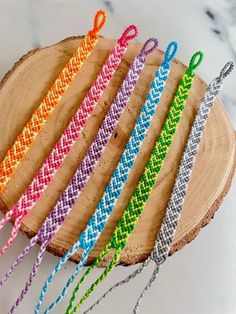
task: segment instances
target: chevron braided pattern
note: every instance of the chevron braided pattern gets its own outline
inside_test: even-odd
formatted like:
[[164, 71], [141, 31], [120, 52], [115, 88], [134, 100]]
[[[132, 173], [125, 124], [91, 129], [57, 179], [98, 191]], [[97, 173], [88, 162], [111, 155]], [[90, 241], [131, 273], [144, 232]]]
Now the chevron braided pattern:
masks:
[[122, 58], [123, 57], [127, 47], [116, 44], [98, 76], [79, 108], [77, 113], [72, 119], [69, 125], [63, 134], [59, 142], [54, 146], [53, 150], [34, 179], [32, 183], [25, 192], [18, 203], [14, 207], [14, 215], [20, 214], [23, 210], [27, 212], [33, 207], [38, 199], [42, 194], [56, 172], [72, 147], [79, 137], [84, 126], [98, 101], [104, 91], [108, 85]]
[[[62, 136], [60, 141], [55, 146], [52, 152], [45, 162], [41, 169], [30, 186], [25, 192], [18, 203], [14, 207], [14, 216], [22, 212], [22, 209], [27, 212], [32, 208], [47, 186], [56, 172], [56, 171], [61, 165], [66, 156], [79, 137], [82, 129], [86, 123], [95, 106], [112, 78], [120, 63], [128, 47], [128, 41], [120, 43], [120, 39], [114, 47], [93, 84], [79, 108], [77, 113], [72, 119], [69, 125]], [[132, 25], [126, 28], [125, 32], [132, 29], [137, 29]], [[121, 37], [123, 39], [123, 33]]]
[[117, 249], [123, 249], [125, 246], [128, 239], [136, 224], [138, 219], [141, 215], [143, 209], [152, 189], [171, 144], [185, 105], [188, 94], [193, 82], [194, 74], [186, 72], [179, 86], [169, 112], [165, 123], [159, 136], [155, 147], [152, 152], [151, 158], [148, 162], [144, 172], [137, 187], [136, 188], [131, 200], [128, 205], [121, 220], [119, 221], [110, 241], [112, 248]]
[[134, 309], [133, 313], [136, 314], [139, 308], [141, 300], [146, 292], [154, 281], [161, 265], [165, 261], [168, 256], [170, 249], [180, 216], [188, 186], [198, 149], [205, 126], [208, 117], [214, 101], [222, 86], [224, 78], [229, 74], [230, 74], [233, 68], [233, 63], [231, 61], [225, 65], [220, 74], [208, 87], [205, 95], [201, 103], [192, 126], [188, 140], [180, 165], [172, 192], [163, 221], [152, 252], [150, 258], [152, 260], [156, 263], [156, 271], [152, 276], [139, 298]]
[[[96, 80], [89, 91], [72, 120], [60, 139], [54, 147], [51, 153], [45, 161], [42, 167], [33, 180], [29, 187], [25, 191], [18, 202], [15, 205], [7, 214], [5, 221], [10, 219], [13, 216], [18, 217], [15, 223], [11, 234], [9, 240], [6, 244], [0, 251], [0, 257], [10, 247], [17, 235], [21, 222], [43, 193], [55, 174], [57, 170], [61, 165], [72, 147], [79, 137], [83, 128], [99, 99], [106, 88], [118, 67], [128, 47], [128, 41], [122, 41], [122, 45], [119, 40], [111, 52]], [[124, 32], [124, 33], [131, 30], [136, 30], [136, 26], [130, 25]], [[123, 33], [120, 39], [124, 37]]]
[[[193, 70], [199, 65], [202, 59], [202, 52], [196, 52], [191, 59], [189, 67], [186, 71], [179, 85], [165, 122], [162, 128], [162, 130], [157, 140], [156, 145], [152, 152], [151, 157], [146, 166], [143, 174], [139, 182], [129, 203], [126, 208], [122, 217], [118, 223], [112, 236], [104, 251], [114, 248], [118, 255], [119, 256], [135, 226], [140, 216], [158, 175], [172, 141], [179, 122], [195, 75]], [[104, 272], [90, 287], [85, 294], [86, 298], [82, 297], [82, 298], [74, 309], [79, 307], [92, 292], [98, 284], [102, 282], [102, 281], [109, 273], [115, 265], [112, 260], [113, 267], [108, 266], [105, 268]], [[80, 282], [84, 280], [86, 276], [86, 272], [79, 282], [77, 286], [80, 286]], [[101, 261], [102, 252], [95, 262]], [[75, 296], [73, 293], [70, 304], [75, 300]], [[194, 65], [196, 58], [200, 58]], [[106, 270], [109, 267], [109, 272]], [[106, 272], [106, 276], [103, 275]]]
[[111, 291], [135, 278], [139, 274], [143, 271], [144, 268], [148, 266], [151, 260], [155, 261], [156, 266], [152, 275], [149, 281], [143, 290], [137, 302], [133, 312], [135, 314], [138, 312], [141, 300], [146, 292], [154, 281], [159, 271], [161, 264], [165, 261], [168, 256], [173, 239], [177, 226], [187, 190], [197, 152], [208, 117], [214, 101], [218, 94], [222, 86], [224, 78], [231, 73], [233, 67], [233, 63], [229, 61], [224, 67], [221, 72], [220, 76], [215, 79], [208, 87], [200, 105], [194, 121], [191, 130], [179, 168], [172, 191], [170, 199], [168, 203], [166, 212], [152, 252], [149, 258], [144, 263], [139, 266], [137, 270], [124, 279], [113, 286], [98, 300], [87, 310], [83, 313], [86, 314], [89, 312], [105, 298]]
[[116, 126], [117, 123], [130, 98], [132, 92], [142, 70], [144, 66], [144, 58], [140, 56], [135, 59], [118, 93], [95, 138], [95, 139], [87, 152], [82, 163], [77, 170], [66, 189], [60, 197], [58, 202], [54, 208], [50, 213], [38, 233], [40, 239], [42, 243], [46, 241], [49, 242], [58, 230], [60, 226], [68, 215], [71, 209], [83, 188], [87, 182], [97, 163]]
[[81, 235], [79, 240], [61, 259], [57, 264], [45, 283], [42, 290], [36, 307], [35, 314], [38, 314], [46, 292], [53, 278], [56, 274], [66, 262], [77, 250], [81, 246], [84, 250], [83, 255], [79, 263], [76, 267], [74, 274], [70, 277], [62, 291], [61, 295], [49, 306], [47, 311], [43, 312], [46, 314], [58, 304], [66, 294], [70, 286], [87, 260], [89, 253], [92, 249], [101, 233], [117, 200], [128, 177], [130, 170], [135, 162], [135, 158], [139, 152], [143, 140], [149, 127], [157, 105], [159, 104], [162, 93], [169, 74], [170, 62], [173, 58], [177, 50], [177, 45], [175, 42], [171, 42], [167, 48], [167, 52], [169, 51], [169, 47], [174, 47], [175, 49], [170, 59], [164, 61], [156, 73], [145, 103], [142, 108], [140, 115], [137, 119], [135, 127], [127, 144], [124, 152], [116, 169], [113, 174], [110, 182], [107, 186], [103, 197], [100, 201], [96, 210], [89, 222], [85, 231]]
[[[13, 228], [8, 241], [0, 250], [0, 256], [4, 254], [10, 247], [14, 241], [18, 233], [22, 220], [29, 212], [43, 192], [51, 180], [56, 171], [61, 165], [68, 152], [79, 136], [82, 129], [100, 96], [109, 82], [110, 75], [112, 76], [118, 66], [120, 59], [124, 54], [128, 43], [124, 41], [123, 45], [117, 44], [114, 48], [111, 56], [104, 65], [104, 71], [102, 71], [93, 85], [87, 96], [81, 105], [77, 113], [73, 118], [70, 124], [62, 136], [60, 141], [55, 145], [53, 151], [47, 159], [29, 187], [25, 191], [21, 198], [16, 204], [6, 215], [2, 220], [0, 224], [0, 229], [11, 217], [15, 216], [16, 218]], [[56, 89], [54, 93], [54, 102], [52, 102], [53, 106], [60, 101], [58, 97], [63, 95], [62, 91], [65, 91], [84, 62], [85, 62], [96, 43], [95, 39], [92, 39], [90, 32], [90, 35], [86, 36], [81, 45], [64, 69], [52, 87], [53, 91], [58, 84], [57, 82], [61, 80], [61, 75], [63, 78], [63, 89]], [[68, 69], [70, 69], [70, 75], [66, 77]], [[53, 93], [49, 92], [50, 98]], [[59, 95], [59, 90], [62, 93]]]
[[[37, 235], [38, 241], [41, 241], [43, 247], [47, 246], [53, 236], [54, 236], [69, 213], [76, 200], [86, 183], [94, 169], [105, 147], [115, 128], [119, 118], [127, 104], [145, 63], [145, 58], [146, 54], [142, 53], [137, 56], [132, 64], [128, 73], [119, 90], [117, 95], [100, 128], [96, 137], [85, 156], [81, 165], [80, 165], [65, 191], [60, 197], [58, 202], [54, 208], [50, 213], [41, 227]], [[25, 285], [25, 286], [13, 307], [14, 311], [16, 309], [28, 291], [39, 268], [39, 265], [42, 259], [42, 255], [39, 251], [37, 266], [37, 269], [33, 268]]]
[[169, 73], [169, 65], [165, 61], [156, 74], [149, 93], [140, 115], [137, 119], [135, 127], [132, 132], [123, 155], [122, 155], [118, 165], [113, 174], [109, 184], [107, 186], [104, 194], [98, 205], [97, 209], [89, 222], [85, 231], [80, 235], [80, 247], [84, 249], [88, 247], [93, 248], [102, 231], [103, 230], [111, 212], [114, 207], [128, 177], [130, 171], [140, 150], [142, 142], [145, 137], [155, 111], [156, 105], [159, 104], [161, 95]]
[[24, 157], [38, 134], [57, 105], [77, 73], [85, 62], [97, 43], [98, 37], [88, 34], [83, 40], [79, 47], [65, 66], [60, 74], [39, 106], [34, 112], [31, 118], [27, 123], [22, 132], [18, 135], [14, 144], [8, 151], [4, 159], [0, 165], [0, 191], [3, 189], [18, 166], [21, 161]]
[[191, 175], [194, 163], [203, 132], [211, 109], [214, 101], [219, 93], [223, 83], [224, 78], [233, 70], [233, 63], [229, 62], [223, 68], [220, 76], [213, 80], [211, 84], [208, 87], [199, 107], [198, 111], [194, 120], [185, 150], [183, 155], [169, 202], [167, 208], [165, 216], [155, 243], [154, 248], [151, 254], [151, 259], [161, 264], [165, 261], [168, 255], [176, 229], [180, 214], [188, 187], [188, 185]]

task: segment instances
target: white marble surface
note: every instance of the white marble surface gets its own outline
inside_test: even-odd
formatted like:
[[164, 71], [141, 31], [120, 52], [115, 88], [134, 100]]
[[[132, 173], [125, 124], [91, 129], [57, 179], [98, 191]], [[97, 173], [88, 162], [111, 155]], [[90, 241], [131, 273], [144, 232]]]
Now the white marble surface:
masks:
[[[117, 37], [126, 25], [136, 23], [140, 29], [139, 40], [143, 41], [150, 36], [156, 36], [159, 40], [160, 46], [163, 50], [171, 39], [177, 40], [181, 46], [177, 57], [187, 63], [193, 51], [201, 48], [205, 54], [205, 61], [199, 69], [199, 74], [208, 82], [216, 75], [223, 64], [230, 59], [236, 61], [236, 0], [181, 0], [177, 1], [151, 0], [113, 0], [109, 1], [93, 0], [82, 1], [74, 0], [0, 0], [0, 73], [1, 77], [16, 62], [22, 54], [35, 47], [39, 47], [51, 44], [68, 36], [78, 34], [84, 34], [91, 24], [91, 20], [95, 11], [100, 8], [106, 9], [110, 12], [107, 24], [102, 33], [110, 37]], [[235, 205], [236, 181], [234, 180], [231, 190], [211, 224], [202, 230], [197, 239], [173, 256], [163, 265], [158, 279], [147, 294], [141, 307], [140, 313], [147, 314], [232, 314], [236, 313], [236, 246], [235, 242], [236, 234], [235, 224], [236, 216]], [[138, 279], [121, 289], [117, 289], [102, 305], [94, 310], [94, 314], [123, 313], [130, 313], [147, 275], [147, 270]], [[0, 314], [5, 314], [21, 289], [38, 250], [35, 248], [31, 254], [19, 268], [13, 277], [0, 291]], [[47, 253], [44, 259], [38, 278], [34, 283], [31, 291], [16, 313], [33, 313], [34, 305], [43, 281], [58, 259]], [[236, 70], [233, 75], [225, 84], [222, 97], [233, 124], [236, 129], [236, 98], [235, 94]], [[113, 283], [129, 274], [135, 267], [117, 267], [110, 276], [90, 299], [90, 303]], [[20, 235], [13, 247], [0, 261], [1, 275], [7, 268], [26, 244], [27, 240], [24, 236]], [[55, 282], [61, 283], [68, 277], [65, 272], [61, 271]], [[50, 291], [50, 300], [56, 295], [61, 285], [56, 285]], [[68, 300], [67, 298], [54, 313], [62, 314]], [[7, 226], [1, 234], [1, 242], [6, 238], [11, 226]], [[71, 263], [67, 263], [67, 272], [72, 272], [75, 266]], [[98, 269], [94, 271], [96, 275], [102, 271]]]

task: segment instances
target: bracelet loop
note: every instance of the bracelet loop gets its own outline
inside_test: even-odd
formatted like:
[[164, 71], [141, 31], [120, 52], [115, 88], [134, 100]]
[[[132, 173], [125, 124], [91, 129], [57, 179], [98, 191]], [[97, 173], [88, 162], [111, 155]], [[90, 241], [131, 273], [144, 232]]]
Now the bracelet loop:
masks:
[[191, 72], [192, 72], [200, 65], [202, 61], [204, 56], [202, 52], [200, 51], [199, 51], [195, 53], [192, 57], [190, 61], [188, 70]]
[[[98, 32], [101, 30], [104, 25], [106, 21], [107, 16], [105, 12], [106, 11], [100, 10], [96, 13], [94, 20], [94, 27], [93, 29], [89, 31], [89, 33], [91, 36], [95, 36], [96, 37]], [[101, 20], [99, 23], [100, 18]]]
[[141, 50], [140, 54], [141, 56], [145, 56], [152, 52], [157, 48], [158, 44], [158, 40], [155, 38], [151, 38], [147, 40], [144, 45], [142, 49]]
[[234, 67], [234, 63], [232, 61], [227, 63], [226, 63], [224, 67], [223, 68], [220, 73], [219, 78], [221, 80], [228, 76], [232, 71]]
[[138, 36], [139, 30], [138, 32], [138, 27], [135, 25], [131, 25], [127, 27], [124, 31], [122, 35], [118, 41], [120, 45], [122, 45], [126, 46], [130, 40], [131, 40]]
[[170, 63], [174, 58], [176, 54], [178, 49], [178, 45], [177, 42], [173, 41], [171, 42], [170, 42], [167, 48], [165, 53], [165, 57], [164, 62]]

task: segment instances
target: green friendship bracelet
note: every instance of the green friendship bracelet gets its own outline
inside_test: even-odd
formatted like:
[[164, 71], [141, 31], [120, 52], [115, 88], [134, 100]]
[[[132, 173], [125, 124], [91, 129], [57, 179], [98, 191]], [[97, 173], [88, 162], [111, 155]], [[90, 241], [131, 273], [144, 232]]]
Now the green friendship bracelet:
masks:
[[[144, 206], [147, 201], [163, 164], [169, 148], [170, 147], [176, 130], [186, 103], [187, 98], [195, 76], [194, 70], [199, 66], [203, 58], [203, 54], [199, 51], [194, 54], [191, 59], [188, 67], [180, 83], [174, 99], [171, 105], [167, 117], [152, 153], [139, 182], [130, 201], [125, 210], [123, 216], [118, 223], [112, 236], [110, 241], [96, 260], [89, 268], [78, 283], [74, 290], [67, 309], [66, 314], [76, 313], [79, 308], [99, 283], [103, 281], [110, 272], [116, 265], [118, 263], [121, 252], [126, 245], [127, 241], [143, 211]], [[111, 262], [105, 269], [103, 273], [90, 287], [81, 299], [77, 305], [73, 308], [73, 304], [77, 294], [82, 284], [93, 268], [100, 264], [101, 261], [111, 249], [115, 250], [114, 256]]]

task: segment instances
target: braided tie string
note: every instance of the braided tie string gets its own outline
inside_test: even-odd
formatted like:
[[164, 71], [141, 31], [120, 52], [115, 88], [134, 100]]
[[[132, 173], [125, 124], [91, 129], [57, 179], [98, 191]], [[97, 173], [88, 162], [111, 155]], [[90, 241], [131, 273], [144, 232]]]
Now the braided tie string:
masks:
[[110, 182], [107, 186], [105, 192], [87, 226], [85, 231], [81, 234], [80, 238], [66, 254], [61, 259], [57, 264], [45, 283], [43, 287], [35, 310], [35, 314], [40, 312], [40, 310], [44, 297], [51, 282], [56, 274], [68, 260], [80, 247], [84, 249], [80, 262], [76, 267], [75, 271], [67, 282], [60, 295], [47, 309], [44, 314], [49, 313], [63, 298], [67, 293], [69, 288], [87, 260], [89, 254], [95, 245], [97, 240], [102, 232], [105, 226], [111, 212], [115, 205], [118, 198], [127, 179], [136, 157], [141, 147], [143, 140], [145, 137], [155, 111], [156, 107], [159, 103], [165, 84], [167, 80], [170, 68], [170, 63], [174, 57], [177, 51], [177, 42], [171, 42], [168, 46], [165, 55], [165, 59], [156, 73], [145, 103], [142, 108], [140, 115], [136, 120], [136, 124], [132, 132], [123, 154], [116, 169], [113, 174]]
[[[74, 290], [67, 309], [67, 314], [76, 313], [78, 309], [92, 292], [98, 284], [102, 282], [103, 280], [115, 266], [118, 263], [121, 252], [125, 247], [129, 237], [133, 230], [141, 214], [146, 202], [148, 199], [168, 151], [171, 144], [187, 100], [188, 94], [193, 82], [195, 76], [194, 71], [201, 62], [203, 57], [202, 52], [197, 52], [191, 58], [189, 66], [184, 75], [181, 81], [172, 103], [166, 120], [162, 128], [162, 130], [157, 140], [155, 147], [151, 153], [151, 157], [146, 166], [143, 174], [139, 182], [129, 203], [126, 208], [122, 217], [118, 223], [110, 240], [104, 250], [93, 264], [88, 269], [79, 282]], [[73, 304], [75, 300], [77, 293], [81, 287], [82, 283], [96, 265], [100, 263], [104, 256], [104, 252], [109, 252], [112, 248], [115, 252], [114, 257], [110, 263], [105, 269], [103, 273], [90, 287], [81, 299], [77, 305], [73, 308]]]
[[[120, 88], [116, 97], [111, 106], [111, 107], [102, 124], [95, 139], [89, 149], [82, 163], [75, 173], [67, 188], [61, 196], [58, 202], [44, 222], [35, 238], [42, 243], [40, 251], [28, 280], [20, 295], [11, 309], [9, 313], [13, 313], [29, 290], [32, 283], [38, 271], [42, 258], [47, 246], [52, 238], [56, 233], [67, 216], [94, 169], [104, 149], [114, 130], [119, 118], [124, 110], [128, 102], [145, 63], [146, 55], [153, 51], [157, 45], [156, 39], [150, 39], [144, 46], [140, 54], [135, 59], [125, 79]], [[151, 48], [148, 48], [149, 44], [153, 44]]]
[[6, 252], [13, 242], [18, 233], [23, 219], [29, 212], [43, 193], [46, 188], [49, 184], [58, 169], [62, 164], [67, 155], [74, 144], [78, 139], [84, 126], [89, 118], [99, 99], [111, 80], [121, 61], [127, 49], [130, 40], [138, 35], [138, 30], [134, 24], [126, 28], [119, 40], [112, 50], [101, 71], [92, 86], [69, 125], [64, 132], [61, 138], [54, 147], [51, 153], [45, 161], [42, 167], [33, 180], [30, 186], [26, 190], [14, 207], [8, 212], [0, 223], [0, 230], [4, 223], [12, 217], [17, 217], [15, 223], [8, 241], [2, 249], [0, 249], [0, 256]]
[[4, 276], [0, 281], [0, 287], [4, 285], [4, 284], [10, 277], [12, 273], [18, 265], [19, 264], [21, 263], [23, 259], [30, 251], [33, 246], [37, 243], [38, 239], [37, 235], [30, 240], [30, 243], [29, 243], [11, 266]]
[[88, 58], [95, 46], [98, 40], [98, 33], [104, 25], [106, 20], [106, 13], [100, 9], [96, 14], [94, 20], [94, 28], [88, 32], [87, 36], [84, 38], [79, 47], [72, 56], [69, 61], [65, 66], [60, 74], [39, 106], [34, 112], [31, 118], [27, 123], [20, 134], [18, 135], [14, 144], [8, 151], [4, 159], [0, 165], [0, 191], [2, 191], [21, 161], [24, 157], [38, 134], [41, 130], [54, 109], [58, 104], [74, 78]]
[[194, 163], [204, 128], [214, 101], [220, 91], [224, 80], [231, 72], [234, 66], [232, 62], [228, 62], [223, 68], [219, 76], [215, 79], [212, 82], [208, 87], [199, 107], [198, 111], [194, 120], [188, 140], [180, 165], [175, 181], [170, 199], [168, 203], [166, 212], [152, 252], [149, 258], [143, 263], [131, 274], [121, 281], [114, 285], [108, 290], [89, 308], [83, 313], [86, 314], [93, 310], [94, 307], [101, 303], [112, 290], [129, 282], [142, 272], [145, 267], [153, 260], [155, 264], [155, 268], [149, 281], [143, 290], [134, 308], [133, 313], [136, 314], [139, 308], [141, 300], [146, 292], [154, 281], [159, 271], [160, 266], [165, 261], [168, 256], [173, 239], [176, 230], [184, 200], [186, 194]]

